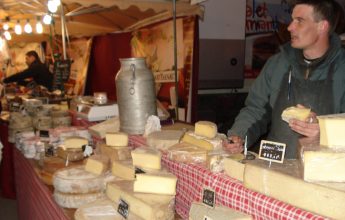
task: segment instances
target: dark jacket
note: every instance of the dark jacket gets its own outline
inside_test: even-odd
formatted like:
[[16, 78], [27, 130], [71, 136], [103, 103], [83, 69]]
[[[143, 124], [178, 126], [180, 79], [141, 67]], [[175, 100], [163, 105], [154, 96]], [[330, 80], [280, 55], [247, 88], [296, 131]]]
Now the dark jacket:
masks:
[[22, 82], [26, 79], [31, 78], [39, 85], [41, 85], [45, 87], [49, 90], [51, 91], [53, 86], [53, 75], [48, 69], [45, 64], [42, 63], [38, 61], [34, 61], [28, 68], [21, 72], [15, 74], [4, 79], [3, 82], [5, 83], [18, 82], [19, 84], [23, 84]]

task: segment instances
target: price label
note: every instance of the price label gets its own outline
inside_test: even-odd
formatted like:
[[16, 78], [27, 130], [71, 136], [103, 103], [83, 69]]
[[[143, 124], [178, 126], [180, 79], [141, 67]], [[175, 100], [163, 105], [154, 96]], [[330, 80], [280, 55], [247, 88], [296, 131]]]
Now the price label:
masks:
[[284, 158], [285, 154], [286, 144], [284, 143], [275, 142], [264, 140], [262, 140], [260, 145], [259, 158], [265, 160], [279, 163], [283, 163]]
[[145, 171], [137, 167], [135, 167], [135, 174], [141, 174], [145, 173]]
[[214, 208], [215, 204], [215, 191], [209, 188], [204, 188], [203, 191], [202, 202], [206, 205], [211, 207]]
[[40, 130], [39, 132], [39, 136], [44, 138], [49, 137], [49, 131], [47, 130]]
[[117, 208], [118, 213], [126, 219], [128, 218], [129, 212], [129, 204], [122, 199], [120, 199], [119, 201], [118, 210]]

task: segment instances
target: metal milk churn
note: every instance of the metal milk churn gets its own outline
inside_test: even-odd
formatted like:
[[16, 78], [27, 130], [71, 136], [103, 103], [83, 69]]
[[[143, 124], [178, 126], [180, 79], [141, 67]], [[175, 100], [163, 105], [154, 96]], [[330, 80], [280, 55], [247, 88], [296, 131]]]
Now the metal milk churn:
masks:
[[145, 125], [148, 117], [152, 115], [157, 115], [155, 88], [155, 84], [153, 74], [147, 67], [145, 62], [145, 58], [128, 58], [126, 59], [120, 59], [121, 67], [117, 74], [115, 79], [117, 96], [117, 102], [119, 110], [120, 124], [120, 130], [129, 134], [143, 134], [145, 129]]

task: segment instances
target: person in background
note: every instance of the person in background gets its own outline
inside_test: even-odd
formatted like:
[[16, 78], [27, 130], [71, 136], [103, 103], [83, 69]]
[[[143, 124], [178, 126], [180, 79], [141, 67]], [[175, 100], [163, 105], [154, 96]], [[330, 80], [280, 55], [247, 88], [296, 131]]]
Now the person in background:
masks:
[[[247, 137], [249, 147], [257, 141], [259, 137], [268, 132], [267, 140], [279, 142], [286, 144], [285, 158], [296, 158], [298, 138], [304, 136], [312, 139], [319, 140], [320, 128], [316, 116], [321, 115], [345, 112], [345, 51], [342, 47], [340, 37], [334, 32], [337, 22], [337, 11], [341, 10], [335, 0], [297, 0], [292, 10], [292, 20], [288, 27], [291, 38], [290, 42], [282, 46], [280, 52], [272, 57], [267, 61], [260, 74], [253, 84], [248, 94], [244, 107], [236, 118], [234, 124], [228, 132], [229, 141], [224, 141], [223, 147], [233, 153], [239, 153], [243, 151], [244, 138]], [[280, 118], [284, 108], [295, 106], [302, 108], [311, 108], [311, 113], [306, 121], [291, 119], [288, 124]]]
[[27, 86], [29, 82], [25, 80], [31, 78], [32, 78], [33, 83], [44, 86], [45, 87], [50, 91], [52, 90], [53, 84], [53, 75], [48, 69], [45, 64], [42, 63], [36, 51], [27, 51], [25, 59], [26, 59], [26, 63], [29, 67], [21, 72], [15, 74], [4, 79], [3, 78], [3, 83], [8, 83], [15, 82], [19, 84], [20, 85]]

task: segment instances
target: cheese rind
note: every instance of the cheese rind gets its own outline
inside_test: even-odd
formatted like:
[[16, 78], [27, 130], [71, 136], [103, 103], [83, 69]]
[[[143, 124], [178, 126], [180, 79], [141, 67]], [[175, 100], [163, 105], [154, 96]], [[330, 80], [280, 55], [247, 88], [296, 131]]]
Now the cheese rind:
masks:
[[56, 201], [59, 206], [67, 208], [78, 208], [81, 206], [94, 201], [98, 199], [104, 198], [105, 196], [103, 192], [92, 193], [76, 194], [68, 194], [62, 193], [56, 190], [55, 189], [53, 196], [55, 201]]
[[317, 116], [319, 122], [320, 130], [320, 145], [322, 145], [326, 146], [330, 148], [340, 148], [345, 149], [345, 137], [344, 133], [345, 127], [345, 114], [336, 114], [332, 115]]
[[133, 213], [146, 220], [158, 220], [165, 219], [170, 220], [174, 219], [174, 196], [160, 195], [151, 194], [143, 193], [133, 193], [133, 181], [115, 181], [117, 182], [107, 184], [106, 194], [112, 201], [117, 202], [121, 199], [125, 201], [129, 206], [129, 210]]
[[141, 147], [132, 151], [131, 154], [133, 162], [133, 165], [138, 167], [140, 168], [144, 168], [160, 170], [161, 168], [161, 159], [162, 155], [161, 152], [158, 151], [154, 149], [145, 147]]
[[88, 139], [82, 137], [74, 136], [72, 137], [66, 137], [64, 140], [64, 148], [69, 149], [74, 148], [81, 149], [83, 145], [88, 145], [89, 142]]
[[297, 119], [303, 121], [305, 121], [308, 117], [311, 111], [311, 109], [305, 108], [301, 108], [293, 106], [287, 108], [283, 111], [281, 116], [283, 120], [287, 122], [288, 124], [291, 119]]
[[114, 161], [112, 164], [112, 174], [125, 180], [134, 180], [135, 178], [135, 169], [132, 163], [132, 160], [128, 160], [124, 161]]
[[168, 154], [167, 154], [169, 159], [172, 160], [183, 163], [187, 163], [187, 164], [191, 163], [204, 164], [206, 165], [208, 151], [204, 149], [189, 143], [182, 142], [168, 148]]
[[111, 162], [122, 160], [126, 160], [131, 159], [131, 149], [128, 147], [127, 146], [123, 147], [112, 147], [105, 144], [102, 144], [98, 145], [100, 148], [101, 154], [108, 156], [110, 158]]
[[94, 155], [88, 158], [85, 166], [85, 170], [94, 174], [99, 175], [107, 171], [109, 167], [109, 159], [107, 156], [101, 155]]
[[106, 143], [108, 146], [117, 147], [121, 147], [128, 146], [128, 142], [129, 142], [128, 138], [128, 134], [121, 132], [108, 132], [110, 133], [106, 133], [105, 140], [106, 138]]
[[215, 208], [206, 207], [204, 204], [193, 202], [190, 209], [189, 214], [189, 220], [197, 220], [206, 219], [205, 217], [207, 217], [207, 219], [215, 220], [227, 220], [231, 219], [232, 220], [251, 220], [252, 218], [251, 216], [246, 214], [227, 207], [219, 206], [215, 206]]
[[217, 132], [217, 125], [215, 123], [208, 121], [199, 121], [195, 123], [195, 134], [206, 137], [207, 138], [214, 138], [216, 136]]
[[254, 190], [292, 205], [324, 216], [336, 219], [345, 219], [345, 185], [337, 183], [315, 183], [305, 182], [302, 178], [299, 169], [297, 160], [285, 160], [283, 164], [273, 163], [269, 169], [267, 161], [256, 160], [246, 164], [244, 179], [244, 186], [250, 189]]
[[168, 195], [175, 195], [176, 193], [176, 189], [177, 177], [170, 173], [164, 172], [152, 174], [136, 174], [136, 179], [134, 182], [134, 192], [150, 193]]

